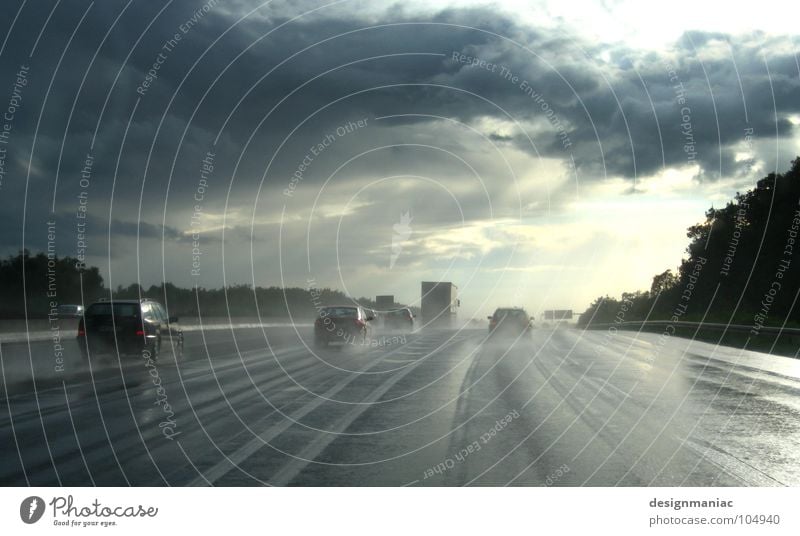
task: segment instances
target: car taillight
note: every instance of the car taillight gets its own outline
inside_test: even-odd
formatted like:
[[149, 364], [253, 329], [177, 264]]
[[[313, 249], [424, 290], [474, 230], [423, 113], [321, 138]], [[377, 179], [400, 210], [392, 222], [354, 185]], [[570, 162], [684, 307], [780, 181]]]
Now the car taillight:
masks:
[[316, 327], [317, 326], [321, 326], [323, 322], [322, 318], [317, 318], [315, 322]]
[[138, 328], [135, 334], [137, 336], [144, 336], [145, 334], [144, 330]]
[[82, 327], [84, 326], [79, 326], [77, 333], [78, 336], [85, 336], [85, 329]]
[[363, 327], [365, 326], [365, 322], [359, 319], [355, 318], [354, 320], [354, 324], [358, 327]]

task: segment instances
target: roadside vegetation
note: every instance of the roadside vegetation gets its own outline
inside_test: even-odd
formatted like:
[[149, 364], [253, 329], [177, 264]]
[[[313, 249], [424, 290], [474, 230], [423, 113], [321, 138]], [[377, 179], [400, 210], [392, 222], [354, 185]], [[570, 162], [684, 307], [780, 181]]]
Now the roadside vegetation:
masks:
[[800, 156], [793, 161], [789, 170], [782, 174], [771, 173], [758, 181], [752, 190], [738, 194], [721, 209], [709, 208], [704, 221], [687, 229], [689, 242], [685, 256], [675, 270], [669, 269], [654, 276], [650, 289], [624, 293], [620, 298], [599, 296], [579, 318], [578, 325], [584, 327], [626, 321], [661, 320], [750, 325], [757, 332], [764, 326], [800, 327], [800, 304], [796, 303], [800, 287]]
[[[169, 283], [144, 287], [134, 283], [126, 287], [119, 286], [112, 290], [105, 287], [102, 275], [97, 267], [88, 266], [79, 271], [76, 267], [77, 260], [70, 257], [54, 257], [50, 260], [45, 253], [32, 254], [25, 251], [0, 261], [0, 318], [11, 319], [32, 318], [45, 318], [51, 310], [51, 301], [60, 304], [88, 304], [100, 298], [132, 299], [150, 298], [167, 305], [170, 314], [183, 317], [239, 317], [286, 318], [290, 314], [305, 321], [316, 314], [318, 306], [326, 304], [350, 303], [354, 300], [338, 290], [327, 288], [312, 289], [269, 287], [253, 287], [249, 285], [236, 285], [223, 288], [182, 288]], [[375, 308], [374, 302], [366, 298], [357, 298], [356, 302], [366, 307]]]

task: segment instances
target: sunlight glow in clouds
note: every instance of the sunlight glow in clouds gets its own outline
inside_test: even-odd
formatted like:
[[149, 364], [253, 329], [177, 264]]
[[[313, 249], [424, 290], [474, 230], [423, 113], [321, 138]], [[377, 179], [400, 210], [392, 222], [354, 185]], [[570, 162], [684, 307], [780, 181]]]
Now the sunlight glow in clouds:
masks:
[[[177, 1], [150, 27], [152, 5], [120, 14], [118, 5], [96, 2], [87, 16], [86, 27], [107, 28], [122, 15], [109, 40], [119, 45], [100, 47], [86, 85], [75, 97], [82, 72], [61, 69], [44, 104], [42, 94], [26, 92], [26, 110], [46, 106], [41, 122], [20, 120], [14, 127], [15, 142], [36, 151], [7, 158], [8, 172], [36, 180], [4, 183], [4, 194], [14, 201], [0, 218], [4, 253], [17, 253], [20, 235], [33, 250], [42, 219], [49, 218], [53, 193], [49, 180], [60, 169], [54, 214], [68, 227], [74, 208], [74, 184], [92, 128], [99, 142], [92, 190], [91, 263], [114, 275], [114, 282], [200, 284], [213, 289], [223, 284], [305, 285], [310, 264], [319, 285], [347, 289], [357, 296], [393, 294], [411, 303], [418, 298], [420, 280], [450, 279], [462, 288], [465, 315], [520, 300], [534, 312], [542, 307], [581, 309], [599, 295], [647, 289], [654, 274], [679, 264], [687, 243], [686, 229], [770, 172], [782, 172], [800, 151], [800, 97], [795, 20], [781, 3], [762, 1], [756, 9], [734, 9], [724, 2], [544, 1], [355, 1], [338, 3], [233, 0], [217, 3], [176, 50], [135, 110], [129, 109], [128, 81], [138, 85], [164, 41], [186, 17], [186, 6]], [[36, 72], [57, 72], [58, 53], [78, 22], [61, 6], [49, 25], [58, 32], [40, 44]], [[189, 228], [199, 163], [214, 138], [220, 140], [200, 223]], [[188, 248], [194, 231], [201, 233], [205, 266], [200, 281], [188, 280]], [[453, 54], [485, 59], [510, 68], [527, 86], [453, 58]], [[73, 43], [75, 57], [91, 58], [103, 33], [77, 31]], [[0, 57], [15, 70], [31, 49], [20, 31]], [[329, 134], [352, 120], [365, 123], [308, 160], [303, 158]], [[407, 212], [411, 217], [401, 252], [393, 249], [393, 228]], [[290, 197], [283, 194], [301, 164], [305, 168]], [[108, 113], [98, 122], [97, 102], [109, 102]], [[52, 110], [73, 109], [73, 124]], [[119, 119], [132, 112], [130, 129]], [[34, 17], [18, 26], [42, 24]], [[687, 144], [698, 158], [687, 159]], [[116, 233], [112, 245], [104, 232]]]

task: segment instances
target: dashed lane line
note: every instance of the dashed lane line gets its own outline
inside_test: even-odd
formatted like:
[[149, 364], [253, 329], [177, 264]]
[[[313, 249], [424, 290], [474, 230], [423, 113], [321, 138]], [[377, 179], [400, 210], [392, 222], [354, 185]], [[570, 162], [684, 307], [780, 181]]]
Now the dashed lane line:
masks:
[[[277, 486], [285, 486], [294, 480], [304, 468], [314, 461], [325, 449], [330, 444], [340, 436], [336, 433], [319, 434], [295, 457], [280, 469], [270, 480], [270, 484]], [[334, 424], [333, 429], [339, 431], [347, 430], [352, 424], [357, 419], [372, 406], [367, 404], [379, 401], [394, 385], [420, 365], [416, 365], [406, 368], [389, 378], [377, 388], [364, 400], [365, 404], [355, 406]]]
[[[297, 422], [337, 394], [362, 375], [360, 374], [352, 374], [337, 383], [321, 396], [317, 396], [292, 414], [288, 419], [284, 418], [278, 423], [269, 428], [263, 433], [259, 434], [225, 458], [191, 481], [188, 486], [203, 486], [215, 483], [228, 473], [292, 426]], [[386, 353], [381, 357], [372, 362], [360, 372], [364, 373], [373, 368], [398, 351], [401, 347]]]

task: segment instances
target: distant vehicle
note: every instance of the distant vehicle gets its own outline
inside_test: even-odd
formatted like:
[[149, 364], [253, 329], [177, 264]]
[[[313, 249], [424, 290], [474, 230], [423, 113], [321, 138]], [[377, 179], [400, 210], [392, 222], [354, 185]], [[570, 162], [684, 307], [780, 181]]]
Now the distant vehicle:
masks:
[[529, 334], [532, 328], [533, 318], [522, 308], [515, 307], [511, 308], [497, 308], [493, 315], [487, 317], [489, 320], [489, 335], [505, 334], [512, 335]]
[[314, 338], [315, 346], [325, 347], [332, 343], [359, 345], [366, 344], [370, 338], [371, 330], [370, 322], [374, 319], [374, 313], [370, 314], [371, 310], [359, 306], [347, 305], [340, 306], [328, 306], [321, 309], [314, 325]]
[[84, 307], [80, 305], [63, 304], [58, 306], [56, 311], [58, 318], [66, 319], [71, 318], [79, 318], [83, 315], [84, 311]]
[[177, 361], [182, 358], [184, 341], [177, 317], [168, 317], [166, 310], [160, 303], [147, 299], [141, 300], [125, 300], [99, 301], [91, 304], [86, 310], [78, 325], [78, 344], [86, 361], [96, 355], [110, 353], [122, 355], [137, 355], [141, 358], [146, 351], [152, 360], [156, 360], [163, 351], [173, 351]]
[[383, 321], [384, 327], [388, 329], [397, 329], [411, 331], [413, 330], [414, 320], [413, 321], [414, 316], [412, 312], [409, 308], [400, 308], [402, 309], [391, 310], [384, 314]]
[[391, 310], [395, 307], [395, 302], [394, 295], [377, 295], [375, 299], [375, 306], [379, 312], [385, 312]]
[[421, 282], [421, 314], [423, 324], [428, 327], [444, 327], [449, 328], [454, 327], [457, 314], [457, 309], [460, 305], [460, 301], [458, 298], [458, 288], [453, 284], [449, 282]]

